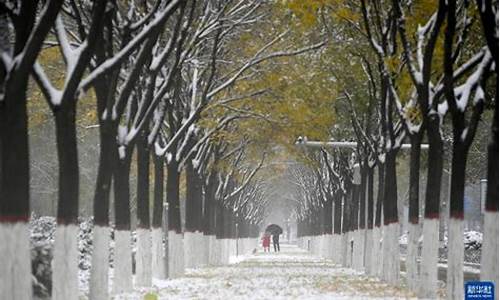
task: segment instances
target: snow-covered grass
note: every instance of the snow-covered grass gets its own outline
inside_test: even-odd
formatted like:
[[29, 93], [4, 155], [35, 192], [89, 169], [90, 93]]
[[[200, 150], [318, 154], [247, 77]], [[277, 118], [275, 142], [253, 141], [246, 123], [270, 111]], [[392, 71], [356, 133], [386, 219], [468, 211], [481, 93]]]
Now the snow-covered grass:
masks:
[[138, 290], [132, 293], [115, 296], [115, 300], [141, 299], [147, 293], [153, 293], [160, 299], [347, 299], [406, 299], [416, 297], [411, 292], [403, 288], [396, 288], [354, 270], [339, 267], [330, 260], [318, 258], [295, 246], [283, 244], [279, 253], [272, 252], [264, 253], [260, 251], [253, 255], [246, 255], [229, 260], [234, 264], [218, 267], [210, 267], [194, 269], [187, 269], [184, 276], [173, 280], [153, 280], [153, 288]]

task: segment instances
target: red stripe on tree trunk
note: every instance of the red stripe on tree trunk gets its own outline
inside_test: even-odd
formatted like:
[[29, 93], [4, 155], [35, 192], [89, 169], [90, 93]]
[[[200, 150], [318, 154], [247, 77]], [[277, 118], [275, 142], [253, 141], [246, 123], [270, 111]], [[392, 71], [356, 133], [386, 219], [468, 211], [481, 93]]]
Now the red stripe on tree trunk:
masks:
[[3, 223], [11, 223], [22, 222], [26, 222], [29, 220], [29, 216], [25, 216], [27, 215], [23, 216], [0, 216], [0, 222]]

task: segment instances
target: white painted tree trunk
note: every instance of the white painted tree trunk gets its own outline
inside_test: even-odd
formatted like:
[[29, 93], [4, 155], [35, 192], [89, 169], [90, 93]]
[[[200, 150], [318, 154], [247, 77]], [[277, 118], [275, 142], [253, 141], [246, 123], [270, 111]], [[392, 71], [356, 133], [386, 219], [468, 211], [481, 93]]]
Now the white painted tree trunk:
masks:
[[152, 231], [152, 277], [160, 279], [165, 279], [166, 277], [164, 258], [165, 258], [165, 251], [163, 243], [163, 232], [161, 228], [153, 228]]
[[149, 229], [139, 228], [138, 227], [137, 231], [137, 241], [136, 264], [136, 271], [135, 282], [137, 287], [152, 287], [152, 251], [151, 232]]
[[171, 279], [181, 277], [184, 273], [185, 269], [184, 262], [184, 248], [183, 233], [177, 233], [174, 231], [168, 231], [168, 264], [169, 268], [168, 273], [168, 277]]
[[222, 239], [222, 257], [221, 264], [224, 265], [228, 264], [229, 262], [229, 239], [225, 238], [227, 239]]
[[217, 241], [215, 235], [209, 235], [208, 238], [208, 250], [209, 248], [208, 257], [208, 265], [216, 265], [216, 259]]
[[463, 268], [464, 255], [463, 232], [463, 219], [449, 218], [448, 237], [448, 258], [447, 281], [447, 299], [464, 299], [464, 291]]
[[358, 271], [363, 271], [364, 269], [364, 250], [365, 240], [364, 238], [365, 230], [356, 230], [355, 233], [355, 256], [353, 268]]
[[209, 247], [209, 236], [205, 235], [201, 232], [199, 233], [202, 246], [201, 248], [203, 249], [202, 254], [200, 258], [199, 263], [200, 266], [204, 266], [208, 265]]
[[384, 258], [383, 263], [383, 280], [390, 284], [395, 286], [399, 284], [400, 265], [399, 252], [399, 244], [398, 240], [399, 232], [399, 223], [391, 223], [384, 226], [384, 230], [383, 255]]
[[424, 298], [436, 298], [437, 284], [437, 279], [439, 239], [439, 219], [434, 218], [432, 219], [424, 219], [423, 228], [423, 245], [421, 259], [420, 277], [419, 297]]
[[374, 247], [373, 246], [373, 229], [367, 229], [365, 232], [365, 249], [364, 253], [365, 267], [365, 274], [370, 275], [372, 274], [372, 255]]
[[31, 266], [31, 262], [29, 240], [30, 236], [28, 222], [20, 222], [10, 223], [2, 222], [0, 226], [0, 294], [2, 299], [12, 299], [27, 300], [32, 298]]
[[359, 261], [359, 256], [358, 258], [359, 252], [359, 230], [354, 230], [352, 233], [352, 242], [353, 240], [352, 249], [352, 257], [351, 268], [357, 270], [360, 268], [358, 267]]
[[96, 300], [105, 300], [109, 299], [109, 254], [110, 228], [107, 226], [102, 226], [96, 225], [93, 229], [93, 248], [91, 266], [89, 288], [89, 299]]
[[333, 261], [334, 257], [334, 245], [333, 234], [328, 234], [327, 237], [327, 241], [326, 252], [327, 258]]
[[78, 251], [77, 247], [78, 233], [78, 226], [74, 224], [69, 224], [67, 225], [59, 224], [56, 229], [52, 267], [52, 299], [57, 300], [77, 300], [79, 295], [78, 284]]
[[381, 278], [382, 276], [382, 263], [381, 263], [383, 259], [382, 252], [382, 227], [378, 226], [373, 228], [373, 250], [374, 250], [372, 254], [372, 274], [373, 276]]
[[117, 294], [126, 293], [132, 291], [132, 261], [131, 238], [131, 234], [129, 230], [115, 230], [114, 236], [115, 238], [114, 263], [114, 271], [113, 290], [113, 294]]
[[334, 252], [335, 250], [334, 257], [334, 262], [339, 265], [343, 264], [342, 263], [343, 254], [342, 249], [342, 234], [335, 234], [334, 237], [334, 245], [335, 243]]
[[494, 282], [495, 292], [495, 299], [499, 300], [499, 274], [498, 270], [499, 254], [499, 244], [498, 240], [499, 232], [499, 216], [497, 212], [486, 211], [484, 215], [484, 227], [481, 261], [481, 280], [490, 281]]
[[185, 267], [188, 268], [192, 268], [196, 267], [196, 248], [202, 246], [198, 244], [197, 245], [196, 234], [197, 233], [189, 232], [185, 232], [184, 235], [184, 246], [185, 244], [184, 251]]
[[349, 248], [348, 233], [342, 233], [341, 238], [341, 245], [342, 259], [341, 259], [343, 268], [344, 267], [348, 267], [348, 258]]
[[407, 255], [405, 265], [406, 270], [407, 274], [407, 285], [412, 291], [417, 292], [419, 284], [418, 263], [418, 252], [420, 232], [420, 225], [416, 224], [409, 223], [408, 225], [409, 229], [407, 249]]

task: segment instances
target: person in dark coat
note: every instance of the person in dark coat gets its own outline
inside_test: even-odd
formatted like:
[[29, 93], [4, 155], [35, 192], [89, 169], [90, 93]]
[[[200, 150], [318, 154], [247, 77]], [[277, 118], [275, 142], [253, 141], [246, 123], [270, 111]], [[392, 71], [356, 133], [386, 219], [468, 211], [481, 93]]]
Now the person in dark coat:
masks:
[[273, 241], [274, 251], [276, 252], [280, 252], [279, 239], [279, 234], [274, 233], [272, 237]]

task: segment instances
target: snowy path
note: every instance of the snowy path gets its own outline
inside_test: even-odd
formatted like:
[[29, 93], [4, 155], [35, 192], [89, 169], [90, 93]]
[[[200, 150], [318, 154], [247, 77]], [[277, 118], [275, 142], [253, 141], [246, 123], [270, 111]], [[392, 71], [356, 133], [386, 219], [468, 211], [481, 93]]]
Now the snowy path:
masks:
[[[414, 297], [409, 291], [403, 289], [390, 287], [384, 283], [351, 270], [335, 266], [332, 262], [314, 257], [294, 245], [282, 245], [282, 253], [265, 253], [259, 252], [254, 255], [239, 257], [239, 261], [227, 266], [196, 269], [187, 269], [185, 277], [173, 280], [155, 281], [151, 292], [157, 296], [151, 299], [316, 299], [406, 299]], [[114, 299], [143, 299], [147, 291], [145, 290], [132, 294], [119, 296]]]

